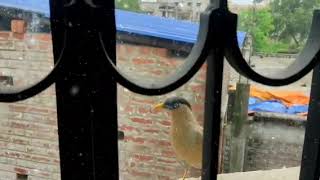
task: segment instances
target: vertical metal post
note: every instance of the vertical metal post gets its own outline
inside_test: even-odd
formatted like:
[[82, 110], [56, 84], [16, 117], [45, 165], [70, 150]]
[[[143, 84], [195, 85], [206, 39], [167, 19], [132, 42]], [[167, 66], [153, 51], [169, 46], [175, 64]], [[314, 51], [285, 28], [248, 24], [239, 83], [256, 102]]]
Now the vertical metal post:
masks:
[[221, 113], [221, 98], [222, 92], [223, 72], [224, 58], [222, 49], [216, 48], [218, 49], [213, 49], [207, 61], [206, 97], [205, 108], [204, 134], [203, 145], [204, 145], [203, 154], [202, 176], [202, 180], [215, 180], [217, 179], [219, 160], [219, 145], [220, 135]]
[[320, 164], [320, 120], [319, 122], [320, 113], [320, 65], [317, 65], [313, 72], [313, 76], [311, 90], [311, 96], [309, 106], [308, 116], [307, 120], [305, 136], [303, 152], [302, 157], [300, 177], [300, 180], [319, 180], [320, 172], [320, 168], [319, 170]]
[[[221, 101], [223, 78], [224, 56], [223, 41], [221, 36], [216, 36], [214, 40], [216, 44], [218, 44], [219, 48], [213, 47], [207, 60], [206, 98], [205, 105], [204, 131], [203, 136], [203, 151], [202, 174], [202, 180], [217, 180], [217, 175], [219, 171], [219, 152], [220, 138], [221, 116]], [[227, 8], [227, 0], [210, 0], [210, 7], [214, 9], [221, 8]], [[223, 33], [222, 29], [219, 29], [220, 33]], [[218, 24], [222, 23], [218, 20]]]
[[[111, 57], [115, 59], [115, 22], [113, 14], [114, 8], [113, 1], [99, 1], [104, 4], [103, 9], [94, 9], [84, 1], [73, 1], [76, 3], [69, 7], [64, 6], [63, 1], [51, 1], [52, 9], [51, 13], [52, 19], [52, 28], [54, 44], [54, 52], [55, 56], [59, 55], [60, 44], [62, 41], [65, 28], [68, 28], [68, 40], [65, 54], [64, 55], [64, 79], [59, 79], [56, 83], [57, 106], [60, 156], [61, 174], [61, 180], [118, 180], [118, 158], [117, 139], [118, 135], [117, 126], [117, 88], [116, 83], [112, 78], [112, 74], [104, 65], [105, 58], [102, 50], [99, 44], [99, 39], [97, 29], [104, 28], [104, 32], [109, 34], [106, 47]], [[64, 8], [69, 8], [63, 15]]]

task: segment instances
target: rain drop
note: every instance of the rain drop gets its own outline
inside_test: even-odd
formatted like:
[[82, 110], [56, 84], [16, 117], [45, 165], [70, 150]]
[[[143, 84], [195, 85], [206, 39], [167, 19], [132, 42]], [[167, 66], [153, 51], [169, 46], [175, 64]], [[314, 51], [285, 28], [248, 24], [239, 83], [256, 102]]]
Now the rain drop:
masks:
[[79, 95], [77, 94], [81, 91], [80, 90], [79, 86], [75, 85], [71, 87], [70, 92], [71, 95], [74, 96]]

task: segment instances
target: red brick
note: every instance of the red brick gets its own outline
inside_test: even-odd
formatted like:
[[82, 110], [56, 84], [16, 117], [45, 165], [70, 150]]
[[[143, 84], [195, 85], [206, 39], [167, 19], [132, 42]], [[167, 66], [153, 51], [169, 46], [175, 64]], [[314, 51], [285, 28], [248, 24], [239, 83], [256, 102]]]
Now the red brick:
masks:
[[193, 104], [192, 107], [193, 112], [202, 113], [204, 113], [204, 104]]
[[29, 141], [24, 139], [14, 138], [12, 138], [12, 142], [16, 144], [27, 145], [29, 144]]
[[197, 78], [199, 81], [204, 82], [206, 81], [206, 72], [204, 71], [199, 71]]
[[157, 61], [157, 64], [161, 67], [165, 67], [166, 68], [171, 65], [169, 62], [171, 60], [164, 58], [160, 58], [159, 57], [160, 61]]
[[190, 85], [191, 90], [195, 92], [201, 93], [205, 93], [205, 84], [196, 84], [194, 85]]
[[160, 146], [171, 146], [171, 143], [167, 140], [159, 140], [158, 143]]
[[163, 120], [158, 122], [160, 122], [160, 124], [167, 126], [171, 126], [171, 121]]
[[117, 42], [116, 48], [116, 52], [118, 57], [121, 56], [125, 57], [126, 53], [127, 55], [126, 49], [126, 45], [125, 45], [118, 43]]
[[6, 157], [15, 158], [20, 158], [20, 153], [14, 152], [5, 152]]
[[28, 44], [27, 47], [28, 50], [39, 50], [39, 46], [36, 44]]
[[12, 128], [26, 129], [30, 127], [30, 125], [26, 123], [16, 122], [9, 122], [9, 126]]
[[203, 122], [204, 120], [204, 114], [200, 114], [196, 116], [198, 117], [197, 118], [198, 122]]
[[25, 34], [23, 34], [13, 33], [12, 35], [14, 39], [24, 40], [23, 39], [25, 38]]
[[134, 122], [144, 124], [153, 124], [153, 121], [148, 119], [138, 118], [131, 118], [131, 121]]
[[150, 97], [137, 96], [133, 96], [132, 99], [132, 101], [141, 103], [146, 104], [152, 104], [152, 105], [156, 103], [155, 100]]
[[124, 141], [129, 141], [134, 142], [140, 144], [144, 144], [145, 140], [144, 138], [138, 137], [125, 136]]
[[10, 140], [10, 136], [6, 135], [4, 135], [0, 134], [0, 140], [2, 141], [9, 142]]
[[52, 161], [49, 159], [44, 157], [38, 156], [32, 156], [30, 159], [37, 162], [49, 163]]
[[158, 158], [157, 161], [161, 163], [173, 164], [177, 162], [175, 160], [171, 160], [163, 159]]
[[142, 107], [138, 107], [138, 112], [139, 114], [143, 114], [150, 113], [151, 112], [151, 108]]
[[161, 152], [162, 156], [169, 157], [176, 157], [176, 155], [174, 151], [164, 150]]
[[23, 168], [15, 167], [14, 170], [16, 173], [25, 175], [28, 174], [28, 170], [27, 170]]
[[152, 156], [144, 155], [134, 155], [134, 157], [136, 160], [143, 161], [149, 161], [153, 160], [153, 157]]
[[207, 67], [207, 63], [204, 63], [201, 68], [201, 70], [202, 70], [206, 71]]
[[147, 46], [140, 46], [139, 49], [139, 53], [143, 55], [150, 55], [151, 53], [151, 48]]
[[119, 128], [120, 130], [125, 131], [132, 131], [137, 129], [131, 126], [125, 125], [121, 125]]
[[26, 21], [22, 20], [12, 20], [11, 23], [11, 31], [14, 33], [20, 34], [24, 34], [25, 33], [27, 29], [27, 25]]
[[158, 76], [164, 74], [165, 74], [164, 71], [157, 69], [158, 70], [154, 70], [150, 71], [151, 74], [158, 75]]
[[153, 166], [155, 169], [160, 170], [167, 172], [172, 172], [176, 173], [176, 168], [173, 168], [161, 166], [154, 165], [156, 166]]
[[27, 108], [27, 106], [14, 105], [13, 103], [13, 105], [9, 105], [9, 109], [10, 111], [21, 112], [26, 112]]
[[4, 40], [8, 40], [10, 36], [10, 32], [0, 32], [0, 39]]
[[34, 36], [35, 39], [40, 41], [51, 42], [52, 41], [52, 37], [51, 34], [38, 34]]
[[[33, 113], [46, 114], [50, 111], [47, 109], [33, 107], [29, 109], [28, 108], [28, 112]], [[57, 113], [55, 111], [51, 113]]]
[[137, 49], [138, 48], [134, 45], [126, 45], [126, 54], [130, 54], [134, 53]]
[[43, 176], [49, 177], [51, 175], [48, 173], [44, 172], [40, 172], [40, 175]]
[[128, 105], [127, 105], [124, 110], [126, 112], [133, 112], [134, 110], [134, 108], [132, 106]]
[[171, 180], [171, 177], [170, 176], [166, 176], [158, 175], [158, 180]]
[[153, 53], [155, 55], [162, 57], [167, 57], [168, 53], [168, 50], [164, 48], [154, 48]]
[[132, 61], [133, 63], [137, 65], [141, 65], [154, 64], [155, 63], [154, 60], [146, 58], [134, 58]]
[[161, 132], [157, 129], [144, 129], [144, 132], [149, 133], [158, 133]]
[[51, 49], [51, 48], [50, 44], [46, 43], [40, 43], [39, 45], [39, 49], [42, 50], [47, 50]]
[[146, 178], [149, 177], [147, 178], [151, 178], [152, 174], [145, 172], [143, 172], [135, 170], [131, 170], [130, 174], [132, 174], [134, 176], [142, 176]]

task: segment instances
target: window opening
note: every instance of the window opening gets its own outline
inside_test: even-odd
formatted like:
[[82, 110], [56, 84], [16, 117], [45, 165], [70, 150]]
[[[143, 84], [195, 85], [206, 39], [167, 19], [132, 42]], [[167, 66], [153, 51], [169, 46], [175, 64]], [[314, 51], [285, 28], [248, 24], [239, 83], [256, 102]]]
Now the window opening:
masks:
[[22, 174], [17, 174], [17, 176], [16, 180], [28, 180], [28, 175]]

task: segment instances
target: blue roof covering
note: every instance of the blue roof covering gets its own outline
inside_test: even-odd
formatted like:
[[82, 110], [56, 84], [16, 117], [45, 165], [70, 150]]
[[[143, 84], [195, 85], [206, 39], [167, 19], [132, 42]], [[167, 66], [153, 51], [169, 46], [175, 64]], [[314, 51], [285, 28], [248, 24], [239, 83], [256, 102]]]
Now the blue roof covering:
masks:
[[35, 12], [43, 14], [48, 17], [50, 16], [50, 13], [49, 0], [0, 0], [0, 6], [12, 8], [21, 9], [27, 11]]
[[[116, 20], [117, 30], [123, 32], [131, 33], [148, 36], [165, 39], [181, 42], [190, 43], [195, 43], [197, 39], [199, 24], [186, 21], [177, 20], [137, 13], [121, 10], [116, 10]], [[19, 9], [43, 14], [48, 17], [50, 16], [49, 0], [0, 0], [0, 6]], [[241, 48], [245, 39], [246, 33], [244, 32], [238, 32], [238, 43]]]
[[[195, 43], [197, 39], [197, 36], [199, 28], [199, 24], [186, 21], [171, 19], [155, 16], [132, 12], [120, 10], [116, 10], [116, 16], [117, 30], [126, 32], [133, 33], [161, 38], [183, 42], [190, 43]], [[239, 46], [242, 47], [245, 39], [246, 33], [244, 32], [237, 32]]]

